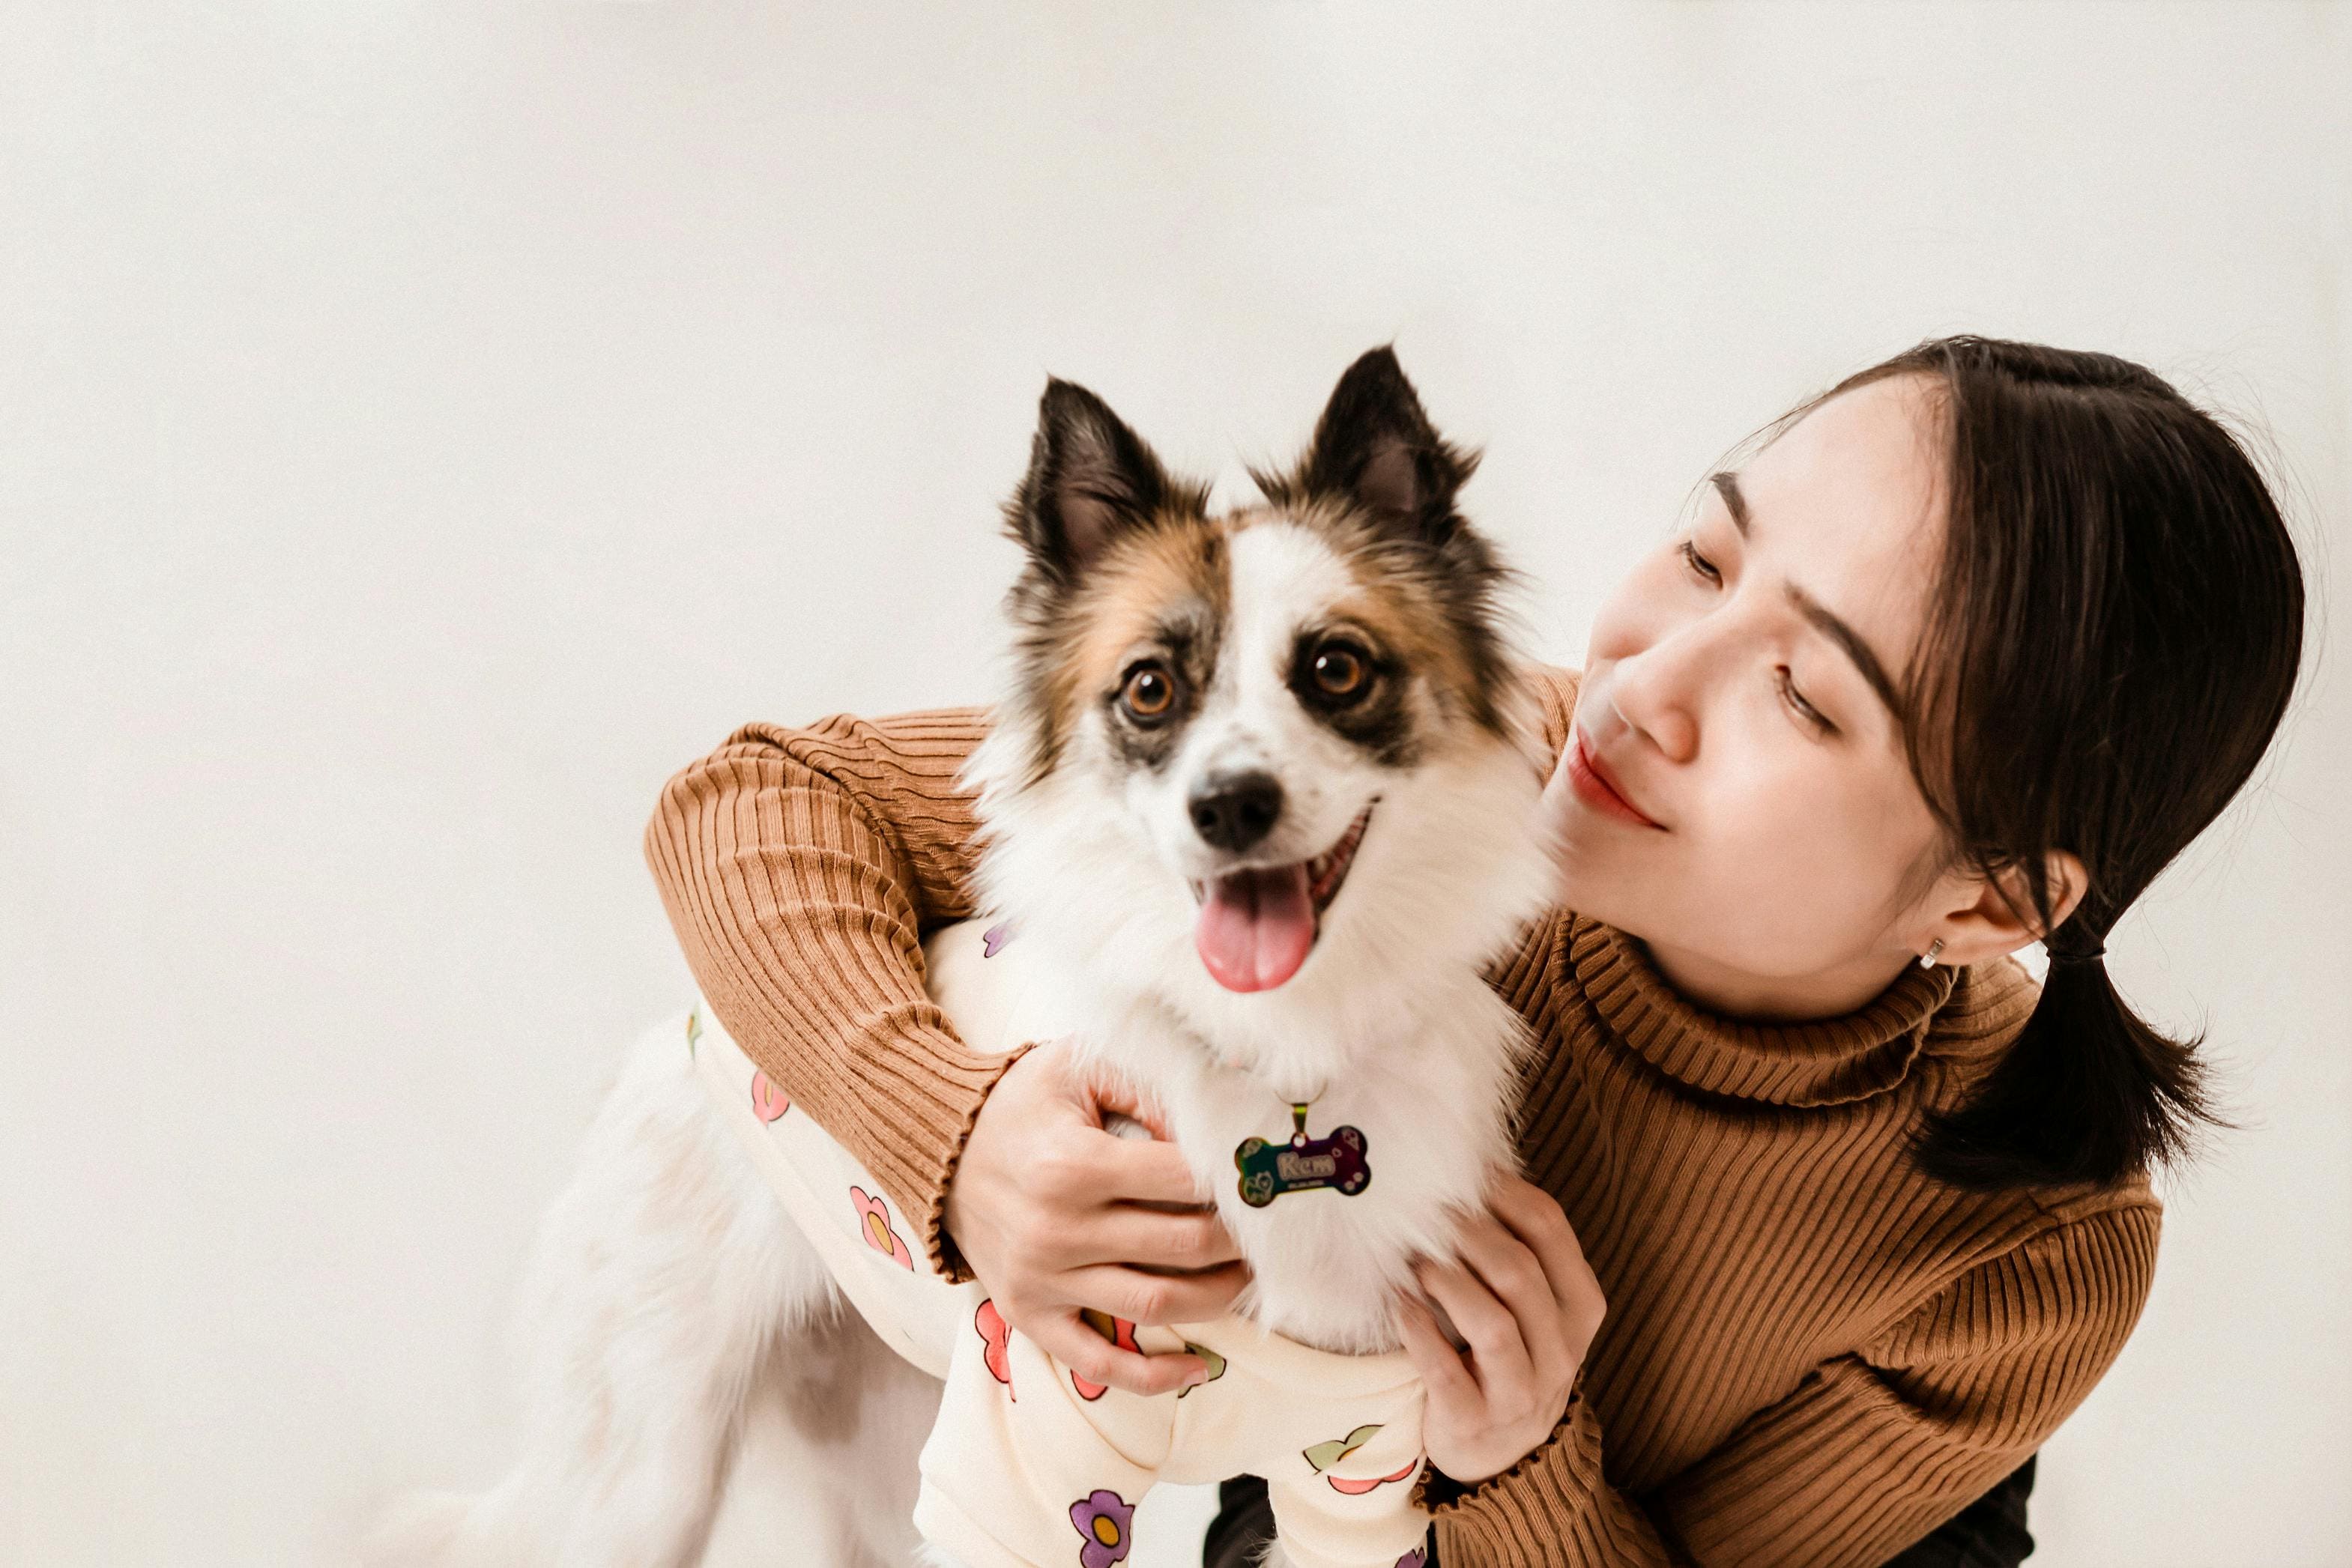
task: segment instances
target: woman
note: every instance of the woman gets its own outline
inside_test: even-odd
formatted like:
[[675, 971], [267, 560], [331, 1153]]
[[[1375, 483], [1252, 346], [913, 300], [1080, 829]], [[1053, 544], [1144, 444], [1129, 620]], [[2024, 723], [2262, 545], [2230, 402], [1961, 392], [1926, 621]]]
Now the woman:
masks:
[[[1791, 412], [1738, 472], [1716, 475], [1696, 521], [1637, 568], [1597, 619], [1584, 671], [1548, 683], [1562, 903], [1493, 978], [1538, 1040], [1523, 1104], [1525, 1182], [1502, 1186], [1454, 1263], [1423, 1275], [1471, 1344], [1457, 1354], [1423, 1317], [1408, 1344], [1429, 1385], [1427, 1499], [1446, 1563], [1883, 1563], [2025, 1461], [2111, 1364], [2146, 1299], [2158, 1229], [2147, 1168], [2179, 1151], [2203, 1108], [2193, 1054], [2138, 1022], [2110, 987], [2100, 957], [2112, 925], [2249, 777], [2284, 710], [2299, 661], [2303, 591], [2294, 547], [2263, 483], [2228, 434], [2146, 370], [2107, 357], [1965, 338], [1922, 344]], [[953, 779], [985, 723], [962, 710], [786, 730], [751, 726], [670, 783], [648, 832], [648, 856], [702, 991], [748, 1051], [891, 1188], [946, 1267], [978, 1272], [1008, 1321], [1092, 1380], [1157, 1393], [1202, 1375], [1191, 1357], [1121, 1354], [1080, 1325], [1081, 1307], [1157, 1322], [1213, 1316], [1243, 1283], [1214, 1219], [1137, 1207], [1193, 1195], [1179, 1157], [1101, 1133], [1103, 1102], [1049, 1043], [1006, 1062], [967, 1051], [923, 996], [918, 933], [968, 914], [972, 817]], [[2038, 992], [2008, 955], [2046, 935], [2053, 968]]]

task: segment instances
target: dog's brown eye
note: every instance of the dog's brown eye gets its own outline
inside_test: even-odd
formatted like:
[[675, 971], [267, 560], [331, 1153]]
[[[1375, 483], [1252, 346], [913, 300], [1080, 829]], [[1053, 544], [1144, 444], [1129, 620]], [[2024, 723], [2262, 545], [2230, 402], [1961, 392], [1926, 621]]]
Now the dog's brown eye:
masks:
[[1174, 684], [1168, 672], [1157, 664], [1146, 664], [1137, 667], [1129, 674], [1121, 694], [1121, 702], [1130, 717], [1147, 723], [1166, 716], [1172, 708], [1174, 701]]
[[1331, 644], [1318, 651], [1312, 663], [1312, 674], [1317, 685], [1327, 696], [1342, 697], [1353, 695], [1364, 686], [1369, 676], [1369, 664], [1360, 653], [1342, 644]]

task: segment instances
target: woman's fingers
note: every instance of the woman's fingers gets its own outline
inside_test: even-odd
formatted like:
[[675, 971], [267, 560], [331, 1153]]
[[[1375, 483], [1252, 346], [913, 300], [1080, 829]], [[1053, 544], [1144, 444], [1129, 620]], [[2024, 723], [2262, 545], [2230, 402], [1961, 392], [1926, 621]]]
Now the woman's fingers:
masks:
[[1484, 1216], [1463, 1228], [1456, 1239], [1461, 1258], [1510, 1313], [1539, 1385], [1559, 1381], [1571, 1371], [1578, 1358], [1570, 1348], [1561, 1304], [1555, 1299], [1549, 1279], [1534, 1251], [1496, 1219]]
[[1121, 1136], [1074, 1119], [1055, 1128], [1034, 1148], [1026, 1152], [1031, 1166], [1023, 1174], [1027, 1186], [1044, 1201], [1076, 1207], [1118, 1202], [1156, 1203], [1191, 1207], [1205, 1201], [1182, 1155], [1172, 1143]]
[[[1000, 1220], [1021, 1260], [1032, 1270], [1067, 1270], [1100, 1264], [1137, 1265], [1172, 1271], [1210, 1270], [1239, 1260], [1241, 1251], [1213, 1209], [1200, 1204], [1180, 1156], [1168, 1145], [1131, 1143], [1094, 1134], [1063, 1164], [1055, 1164], [1025, 1190], [1005, 1193]], [[1159, 1150], [1176, 1162], [1172, 1174], [1155, 1158], [1136, 1159], [1137, 1153]], [[1177, 1192], [1181, 1203], [1159, 1195]]]
[[1471, 1369], [1482, 1393], [1491, 1397], [1498, 1390], [1524, 1386], [1533, 1380], [1533, 1367], [1514, 1315], [1468, 1269], [1457, 1263], [1423, 1262], [1415, 1271], [1423, 1290], [1441, 1304], [1471, 1346]]
[[[1568, 1257], [1575, 1239], [1562, 1218], [1556, 1227], [1518, 1194], [1507, 1197], [1527, 1235], [1495, 1214], [1482, 1214], [1465, 1223], [1457, 1236], [1458, 1259], [1417, 1264], [1414, 1274], [1430, 1299], [1448, 1314], [1470, 1347], [1466, 1361], [1444, 1343], [1430, 1306], [1408, 1301], [1402, 1321], [1407, 1348], [1431, 1393], [1423, 1427], [1430, 1462], [1459, 1481], [1475, 1481], [1498, 1473], [1535, 1449], [1557, 1427], [1591, 1334], [1579, 1329], [1576, 1312], [1555, 1296], [1555, 1277], [1598, 1302], [1597, 1284], [1586, 1292]], [[1546, 1248], [1561, 1268], [1547, 1267]]]
[[1074, 1266], [1095, 1262], [1115, 1262], [1174, 1271], [1198, 1271], [1216, 1269], [1240, 1260], [1239, 1249], [1213, 1209], [1185, 1213], [1159, 1212], [1117, 1204], [1087, 1222], [1082, 1250], [1092, 1255], [1076, 1260]]
[[1094, 1104], [1098, 1124], [1113, 1116], [1123, 1116], [1146, 1127], [1154, 1139], [1165, 1141], [1172, 1137], [1163, 1114], [1156, 1103], [1118, 1082], [1088, 1082], [1087, 1089]]
[[1221, 1315], [1249, 1281], [1248, 1272], [1237, 1263], [1204, 1273], [1178, 1275], [1150, 1273], [1129, 1268], [1106, 1265], [1080, 1269], [1062, 1278], [1058, 1289], [1080, 1305], [1138, 1323], [1157, 1324], [1207, 1322]]
[[1405, 1350], [1423, 1382], [1434, 1411], [1451, 1422], [1460, 1422], [1481, 1404], [1481, 1393], [1455, 1349], [1447, 1342], [1429, 1308], [1419, 1301], [1408, 1299], [1402, 1302], [1400, 1322]]
[[1146, 1396], [1173, 1392], [1207, 1375], [1207, 1367], [1200, 1357], [1187, 1354], [1146, 1354], [1122, 1349], [1105, 1338], [1071, 1310], [1029, 1325], [1015, 1325], [1071, 1374], [1091, 1384], [1115, 1387]]
[[1558, 1201], [1542, 1188], [1516, 1176], [1500, 1178], [1490, 1197], [1491, 1211], [1532, 1251], [1541, 1266], [1566, 1322], [1570, 1349], [1580, 1364], [1606, 1313], [1604, 1292]]
[[1087, 1195], [1100, 1202], [1151, 1202], [1197, 1207], [1205, 1200], [1187, 1163], [1174, 1143], [1118, 1137], [1097, 1133], [1083, 1138], [1083, 1166], [1076, 1174]]

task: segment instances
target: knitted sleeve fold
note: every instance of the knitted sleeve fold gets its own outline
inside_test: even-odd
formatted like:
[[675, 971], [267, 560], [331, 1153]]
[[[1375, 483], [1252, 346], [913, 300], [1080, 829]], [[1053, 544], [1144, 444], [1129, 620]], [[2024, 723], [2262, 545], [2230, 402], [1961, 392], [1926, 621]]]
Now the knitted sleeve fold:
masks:
[[751, 1059], [872, 1172], [921, 1231], [932, 1261], [957, 1278], [969, 1277], [942, 1228], [943, 1196], [979, 1106], [1011, 1060], [972, 1052], [925, 993], [920, 938], [930, 927], [970, 915], [975, 818], [956, 776], [986, 730], [982, 710], [953, 708], [872, 721], [836, 716], [803, 729], [749, 724], [667, 783], [645, 834], [646, 856], [691, 972], [717, 1015]]
[[1441, 1501], [1434, 1488], [1428, 1496], [1437, 1535], [1437, 1560], [1444, 1568], [1517, 1565], [1521, 1568], [1554, 1568], [1562, 1564], [1675, 1564], [1686, 1561], [1672, 1551], [1655, 1523], [1625, 1494], [1612, 1487], [1603, 1477], [1601, 1426], [1580, 1383], [1560, 1422], [1549, 1438], [1509, 1469]]
[[2102, 1208], [2047, 1228], [1968, 1272], [1857, 1352], [1822, 1364], [1781, 1402], [1757, 1413], [1711, 1455], [1639, 1500], [1611, 1486], [1604, 1476], [1602, 1428], [1587, 1398], [1574, 1398], [1558, 1432], [1518, 1466], [1433, 1509], [1445, 1568], [1686, 1563], [1764, 1568], [1874, 1568], [1962, 1510], [2029, 1456], [2081, 1402], [2115, 1358], [2136, 1322], [2152, 1278], [2159, 1217], [2152, 1202]]

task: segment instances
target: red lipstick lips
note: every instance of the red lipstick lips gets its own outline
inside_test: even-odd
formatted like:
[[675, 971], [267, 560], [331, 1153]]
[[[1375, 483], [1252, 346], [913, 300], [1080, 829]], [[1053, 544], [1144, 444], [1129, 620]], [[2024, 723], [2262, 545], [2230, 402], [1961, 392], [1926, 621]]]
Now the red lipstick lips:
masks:
[[1635, 807], [1589, 749], [1581, 727], [1572, 731], [1572, 742], [1566, 759], [1568, 781], [1577, 796], [1593, 808], [1636, 825], [1662, 830], [1662, 825]]

